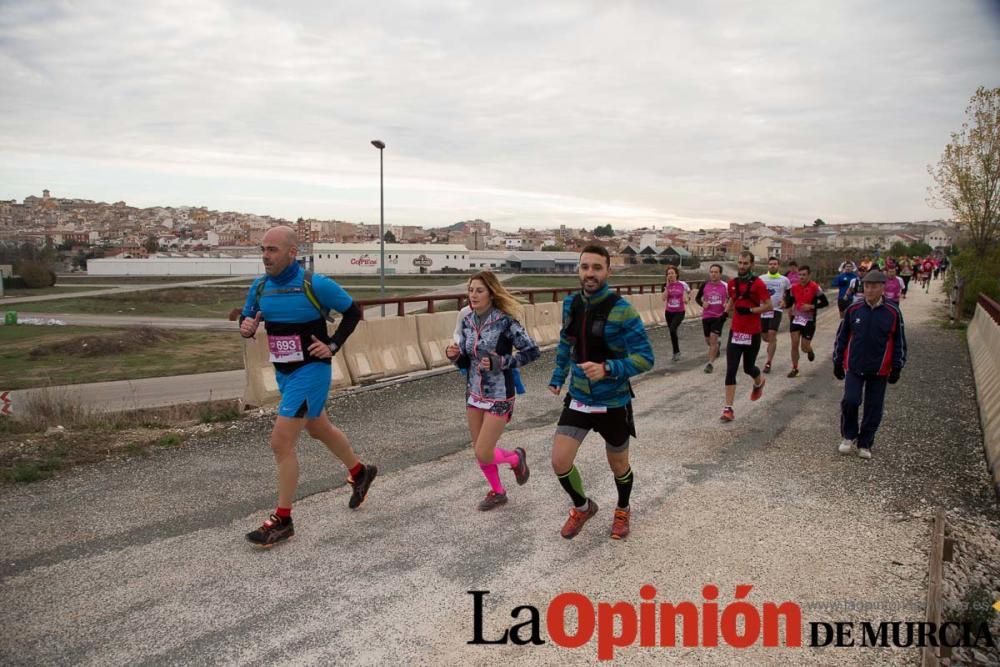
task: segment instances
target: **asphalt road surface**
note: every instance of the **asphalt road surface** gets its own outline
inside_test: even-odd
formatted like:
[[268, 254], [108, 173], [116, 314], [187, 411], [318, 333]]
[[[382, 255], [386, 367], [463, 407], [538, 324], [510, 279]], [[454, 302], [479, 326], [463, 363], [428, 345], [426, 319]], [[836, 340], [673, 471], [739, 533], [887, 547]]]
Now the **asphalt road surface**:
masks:
[[[941, 401], [922, 390], [921, 360], [961, 358], [956, 337], [942, 338], [933, 317], [934, 297], [919, 294], [903, 305], [909, 327], [920, 336], [901, 384], [890, 388], [885, 429], [897, 437], [878, 441], [871, 462], [836, 454], [841, 384], [833, 380], [829, 355], [837, 319], [835, 307], [824, 313], [815, 340], [820, 357], [789, 380], [787, 323], [782, 327], [777, 360], [760, 402], [749, 402], [749, 380], [740, 375], [735, 423], [720, 424], [724, 374], [703, 372], [703, 346], [697, 321], [682, 326], [682, 361], [670, 363], [664, 329], [651, 332], [659, 359], [654, 370], [636, 381], [632, 536], [618, 543], [608, 537], [616, 493], [599, 438], [588, 437], [577, 460], [587, 491], [602, 509], [572, 542], [558, 537], [569, 504], [548, 463], [560, 401], [545, 390], [552, 364], [552, 352], [524, 369], [528, 395], [521, 397], [500, 446], [527, 448], [532, 474], [523, 488], [502, 470], [511, 502], [487, 514], [474, 509], [488, 488], [467, 444], [461, 377], [455, 373], [334, 398], [328, 409], [366, 461], [378, 462], [381, 471], [364, 506], [350, 512], [343, 470], [322, 447], [304, 436], [299, 449], [302, 471], [294, 540], [268, 551], [255, 551], [242, 539], [273, 507], [274, 470], [268, 445], [270, 419], [251, 419], [154, 456], [80, 468], [46, 482], [0, 489], [0, 512], [5, 526], [0, 565], [0, 650], [9, 665], [326, 664], [542, 665], [594, 663], [600, 646], [595, 634], [577, 648], [559, 647], [545, 621], [556, 597], [575, 590], [596, 603], [623, 601], [638, 609], [643, 585], [652, 585], [656, 602], [690, 601], [704, 611], [703, 585], [717, 585], [720, 614], [734, 599], [738, 585], [753, 586], [745, 599], [757, 610], [766, 602], [792, 601], [801, 608], [804, 642], [808, 642], [808, 621], [923, 620], [929, 518], [937, 502], [976, 507], [965, 477], [936, 482], [938, 471], [905, 468], [900, 452], [933, 446], [935, 422], [976, 419], [967, 401]], [[613, 652], [625, 664], [656, 664], [917, 664], [916, 650], [800, 647], [700, 648], [641, 647], [636, 643]], [[483, 591], [482, 636], [493, 641], [538, 608], [540, 645], [474, 645], [474, 600], [468, 591]], [[972, 441], [953, 441], [943, 460], [975, 459]], [[905, 435], [933, 406], [935, 421]], [[564, 619], [567, 634], [578, 630], [572, 610]], [[606, 638], [614, 626], [598, 618]]]

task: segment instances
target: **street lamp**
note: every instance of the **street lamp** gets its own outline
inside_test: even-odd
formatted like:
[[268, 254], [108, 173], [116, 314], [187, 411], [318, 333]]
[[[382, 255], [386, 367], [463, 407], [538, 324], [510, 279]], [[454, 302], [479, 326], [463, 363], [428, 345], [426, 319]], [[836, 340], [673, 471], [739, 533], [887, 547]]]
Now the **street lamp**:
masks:
[[[384, 246], [385, 242], [384, 221], [384, 196], [383, 173], [383, 151], [385, 148], [385, 143], [377, 139], [371, 141], [371, 144], [379, 150], [380, 160], [380, 233], [379, 237], [380, 245], [380, 298], [385, 299], [385, 293], [384, 280], [385, 274], [385, 251]], [[381, 304], [381, 317], [385, 317], [385, 303]]]

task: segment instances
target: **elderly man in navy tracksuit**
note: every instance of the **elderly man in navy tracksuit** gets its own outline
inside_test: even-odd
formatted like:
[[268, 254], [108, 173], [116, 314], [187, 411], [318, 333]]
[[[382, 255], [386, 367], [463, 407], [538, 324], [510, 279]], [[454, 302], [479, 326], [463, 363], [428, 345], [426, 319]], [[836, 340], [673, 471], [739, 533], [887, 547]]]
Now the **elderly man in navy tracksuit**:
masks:
[[[863, 278], [864, 300], [850, 305], [845, 311], [837, 333], [833, 359], [835, 377], [846, 382], [841, 407], [841, 434], [843, 439], [838, 447], [840, 453], [848, 455], [856, 444], [858, 456], [870, 460], [874, 438], [882, 417], [886, 384], [896, 384], [906, 360], [906, 343], [902, 316], [898, 306], [884, 299], [886, 277], [881, 271], [873, 270]], [[858, 413], [863, 401], [864, 412], [859, 430]]]

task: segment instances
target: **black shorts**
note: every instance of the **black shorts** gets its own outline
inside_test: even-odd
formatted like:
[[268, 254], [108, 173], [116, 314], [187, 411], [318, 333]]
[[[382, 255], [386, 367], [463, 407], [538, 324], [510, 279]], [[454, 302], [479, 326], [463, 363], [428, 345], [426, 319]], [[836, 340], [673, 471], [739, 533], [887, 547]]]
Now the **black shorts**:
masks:
[[816, 325], [815, 320], [810, 320], [806, 325], [798, 325], [792, 322], [789, 329], [790, 333], [800, 333], [802, 337], [807, 340], [812, 340], [815, 332], [815, 327]]
[[771, 331], [777, 332], [780, 326], [782, 315], [782, 311], [775, 310], [772, 318], [761, 318], [762, 334], [765, 334]]
[[629, 447], [629, 438], [636, 436], [631, 402], [624, 407], [610, 408], [604, 413], [586, 413], [568, 408], [571, 398], [567, 395], [557, 426], [556, 433], [570, 437], [582, 443], [589, 431], [593, 430], [600, 434], [605, 440], [606, 449], [611, 452], [623, 452]]
[[724, 314], [715, 318], [703, 318], [702, 320], [704, 337], [707, 338], [713, 333], [721, 337], [722, 331], [728, 315]]

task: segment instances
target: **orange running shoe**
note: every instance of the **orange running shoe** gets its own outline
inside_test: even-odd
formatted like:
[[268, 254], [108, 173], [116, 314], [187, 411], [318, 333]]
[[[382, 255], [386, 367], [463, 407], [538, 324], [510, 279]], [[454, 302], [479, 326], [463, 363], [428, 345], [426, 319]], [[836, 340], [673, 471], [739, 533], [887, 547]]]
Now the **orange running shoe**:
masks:
[[750, 397], [750, 401], [756, 401], [760, 399], [763, 394], [764, 386], [766, 382], [765, 378], [761, 377], [761, 381], [759, 385], [758, 384], [754, 384]]
[[581, 512], [572, 507], [569, 513], [569, 517], [561, 529], [561, 536], [566, 539], [571, 539], [579, 533], [585, 523], [597, 513], [598, 509], [598, 505], [593, 500], [589, 500], [589, 506], [588, 510]]
[[616, 508], [614, 512], [614, 517], [611, 532], [611, 539], [620, 540], [628, 536], [630, 529], [630, 510], [624, 509]]

